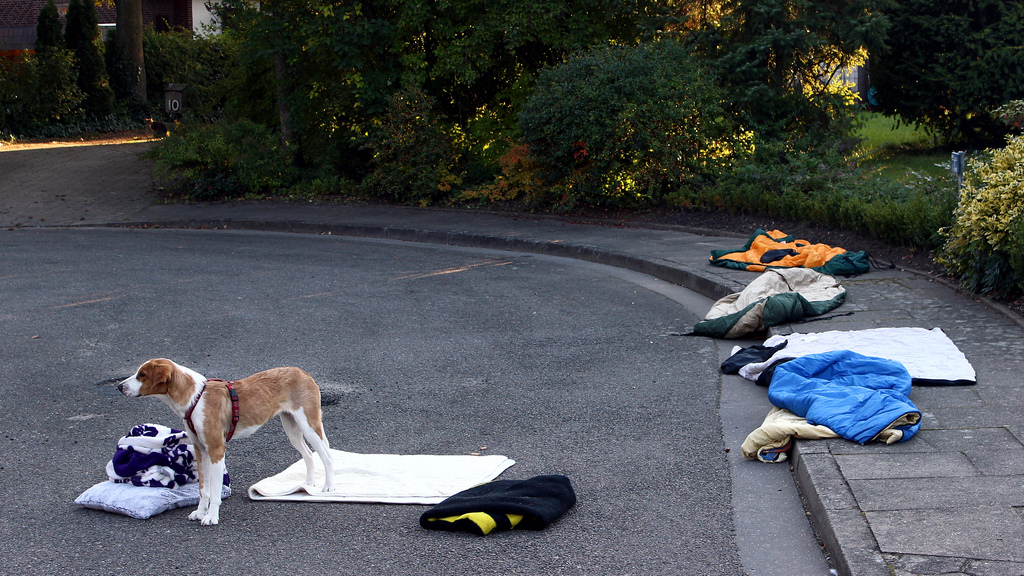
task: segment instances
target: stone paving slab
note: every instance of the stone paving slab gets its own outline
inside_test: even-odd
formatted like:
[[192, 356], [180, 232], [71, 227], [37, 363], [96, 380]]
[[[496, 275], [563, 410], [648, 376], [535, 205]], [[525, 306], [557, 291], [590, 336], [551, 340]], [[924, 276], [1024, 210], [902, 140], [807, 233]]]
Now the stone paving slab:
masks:
[[[868, 511], [939, 509], [965, 509], [979, 506], [1004, 507], [1008, 510], [1024, 505], [1024, 485], [1013, 481], [1012, 477], [1000, 476], [975, 476], [969, 477], [938, 475], [930, 477], [906, 477], [894, 482], [894, 479], [872, 480], [849, 480], [848, 482], [861, 510]], [[949, 469], [935, 468], [932, 472], [949, 474]]]
[[938, 451], [920, 452], [921, 453], [881, 455], [874, 454], [852, 455], [836, 455], [835, 458], [844, 477], [849, 481], [873, 479], [897, 480], [916, 476], [967, 477], [977, 476], [979, 472], [966, 455], [958, 452], [936, 457]]
[[[1024, 531], [1019, 513], [1007, 507], [973, 506], [969, 508], [933, 508], [914, 510], [893, 510], [877, 512], [869, 512], [865, 514], [881, 550], [887, 554], [908, 554], [961, 559], [984, 560], [1018, 563], [1024, 562]], [[1020, 574], [1018, 566], [1007, 566], [1011, 572], [991, 572], [995, 574]]]

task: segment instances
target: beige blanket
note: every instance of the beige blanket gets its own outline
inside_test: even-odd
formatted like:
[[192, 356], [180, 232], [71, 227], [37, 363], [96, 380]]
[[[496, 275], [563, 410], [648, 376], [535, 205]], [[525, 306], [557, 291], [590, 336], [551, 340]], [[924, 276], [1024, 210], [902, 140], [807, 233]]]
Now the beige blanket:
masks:
[[[782, 408], [772, 407], [761, 426], [749, 434], [741, 446], [743, 457], [769, 463], [780, 463], [787, 460], [787, 454], [778, 450], [786, 448], [793, 438], [802, 439], [821, 439], [836, 438], [840, 436], [826, 426], [809, 424], [806, 419]], [[903, 432], [895, 428], [909, 423], [902, 417], [877, 434], [873, 439], [890, 445], [902, 440]]]

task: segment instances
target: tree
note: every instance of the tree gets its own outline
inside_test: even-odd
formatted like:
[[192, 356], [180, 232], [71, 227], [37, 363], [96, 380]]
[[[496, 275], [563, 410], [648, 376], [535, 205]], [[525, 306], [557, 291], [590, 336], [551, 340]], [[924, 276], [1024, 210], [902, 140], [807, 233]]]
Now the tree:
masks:
[[[359, 157], [361, 142], [388, 108], [391, 96], [402, 90], [418, 89], [431, 98], [445, 124], [456, 127], [462, 141], [482, 162], [495, 161], [507, 139], [517, 134], [516, 117], [540, 69], [557, 64], [570, 52], [612, 40], [623, 44], [634, 44], [641, 34], [638, 22], [654, 10], [656, 0], [453, 0], [445, 3], [432, 0], [367, 0], [357, 3], [333, 0], [312, 4], [303, 0], [275, 0], [261, 2], [258, 10], [245, 0], [225, 0], [218, 10], [242, 37], [243, 66], [262, 73], [273, 68], [274, 58], [283, 58], [286, 65], [273, 86], [282, 91], [277, 101], [286, 103], [292, 127], [299, 132], [309, 161], [326, 154], [338, 165]], [[352, 163], [358, 170], [365, 162]]]
[[37, 20], [37, 40], [36, 42], [37, 50], [48, 47], [55, 48], [61, 48], [64, 44], [64, 40], [59, 13], [53, 0], [48, 0], [46, 4], [41, 11]]
[[872, 54], [872, 83], [877, 91], [880, 109], [888, 115], [928, 127], [946, 138], [985, 142], [997, 141], [1004, 131], [987, 112], [1006, 102], [1024, 97], [1024, 4], [1017, 0], [898, 0], [887, 13], [892, 23], [887, 49]]
[[734, 100], [745, 112], [761, 134], [773, 139], [792, 140], [807, 134], [825, 135], [844, 128], [842, 120], [848, 116], [849, 92], [837, 89], [833, 81], [843, 69], [862, 63], [868, 53], [874, 53], [884, 46], [888, 24], [882, 9], [888, 6], [889, 0], [726, 0], [719, 15], [691, 39], [722, 73], [724, 82], [732, 88]]
[[[280, 148], [292, 165], [299, 166], [304, 164], [300, 121], [292, 110], [297, 99], [294, 95], [296, 71], [289, 56], [300, 58], [304, 47], [295, 45], [295, 36], [303, 20], [323, 13], [334, 14], [331, 4], [313, 7], [299, 0], [267, 0], [257, 3], [246, 0], [225, 0], [210, 6], [227, 34], [237, 35], [242, 40], [239, 60], [240, 68], [234, 71], [236, 84], [253, 90], [242, 98], [231, 98], [229, 106], [236, 114], [248, 120], [258, 120], [274, 115], [280, 136]], [[273, 102], [272, 115], [266, 110], [255, 111], [265, 102]]]
[[145, 66], [143, 46], [143, 20], [141, 0], [114, 0], [116, 7], [116, 41], [118, 66], [131, 91], [131, 97], [136, 104], [144, 104], [147, 99], [147, 92]]
[[103, 47], [98, 22], [98, 17], [93, 0], [71, 0], [66, 17], [67, 27], [65, 36], [67, 47], [74, 52], [78, 73], [77, 84], [86, 97], [83, 104], [86, 114], [95, 117], [102, 117], [110, 114], [114, 108], [114, 94], [110, 86], [103, 54]]

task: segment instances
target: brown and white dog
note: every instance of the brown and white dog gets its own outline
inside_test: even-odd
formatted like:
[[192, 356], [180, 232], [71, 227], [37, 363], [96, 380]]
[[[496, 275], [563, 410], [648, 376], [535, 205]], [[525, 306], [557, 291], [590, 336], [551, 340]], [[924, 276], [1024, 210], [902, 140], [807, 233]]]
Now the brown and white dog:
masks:
[[280, 415], [283, 427], [292, 445], [300, 452], [307, 469], [306, 486], [314, 486], [314, 465], [313, 454], [306, 442], [312, 447], [322, 460], [326, 474], [322, 492], [334, 491], [333, 464], [321, 418], [320, 390], [310, 375], [298, 368], [291, 367], [270, 369], [234, 382], [207, 379], [197, 372], [166, 359], [151, 359], [141, 365], [134, 375], [119, 383], [117, 388], [128, 397], [154, 396], [165, 402], [185, 423], [184, 427], [196, 450], [200, 495], [199, 507], [188, 517], [205, 525], [218, 524], [225, 463], [226, 442], [232, 437], [243, 438], [253, 433], [275, 415]]

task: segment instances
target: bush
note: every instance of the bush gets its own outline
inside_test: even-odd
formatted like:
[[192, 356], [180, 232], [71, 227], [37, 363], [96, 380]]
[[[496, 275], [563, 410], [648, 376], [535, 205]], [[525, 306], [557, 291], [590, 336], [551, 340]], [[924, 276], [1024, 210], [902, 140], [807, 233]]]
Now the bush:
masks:
[[536, 89], [519, 116], [519, 128], [542, 182], [551, 188], [546, 199], [567, 210], [578, 204], [630, 207], [656, 203], [681, 186], [715, 178], [736, 154], [736, 128], [723, 110], [722, 95], [706, 70], [698, 69], [690, 52], [677, 43], [666, 41], [632, 47], [602, 47], [579, 54], [540, 75]]
[[0, 55], [0, 140], [6, 139], [11, 134], [16, 131], [17, 123], [23, 117], [19, 112], [23, 105], [20, 100], [26, 80], [27, 58], [20, 56]]
[[537, 205], [546, 194], [546, 188], [539, 179], [536, 165], [530, 157], [527, 147], [522, 143], [511, 147], [508, 151], [497, 159], [501, 172], [492, 183], [463, 190], [457, 193], [454, 199], [460, 202], [487, 204], [521, 199], [528, 206]]
[[953, 225], [944, 232], [947, 238], [938, 259], [950, 274], [960, 279], [961, 283], [969, 290], [1003, 298], [1015, 296], [1024, 291], [1024, 135], [1008, 139], [1007, 147], [968, 159], [968, 174], [963, 186]]
[[94, 0], [76, 0], [69, 5], [66, 39], [62, 33], [56, 7], [52, 1], [47, 3], [40, 15], [37, 28], [37, 52], [0, 58], [0, 132], [19, 137], [62, 138], [80, 134], [141, 128], [141, 118], [131, 118], [118, 109], [107, 77]]
[[183, 124], [173, 130], [160, 146], [150, 153], [155, 160], [155, 169], [158, 176], [171, 181], [171, 190], [189, 200], [209, 200], [240, 197], [250, 194], [273, 194], [290, 185], [293, 177], [285, 158], [278, 148], [278, 137], [271, 129], [245, 120], [210, 125], [198, 124]]
[[1024, 100], [1013, 100], [991, 111], [990, 115], [1006, 125], [1016, 129], [1024, 128]]
[[333, 197], [346, 197], [352, 195], [354, 184], [349, 180], [339, 175], [329, 168], [319, 168], [302, 173], [302, 179], [298, 181], [287, 190], [286, 195], [291, 198], [312, 199], [323, 199]]
[[388, 197], [403, 202], [427, 205], [448, 197], [453, 187], [460, 183], [460, 178], [451, 171], [457, 159], [451, 141], [434, 108], [435, 100], [418, 89], [405, 89], [391, 97], [388, 109], [371, 130], [365, 147], [372, 151], [371, 171], [363, 181], [364, 190], [376, 195]]

